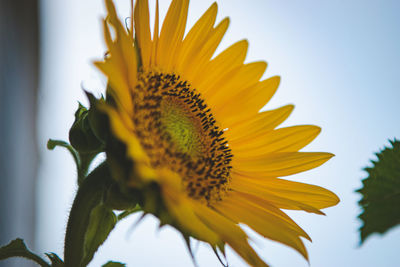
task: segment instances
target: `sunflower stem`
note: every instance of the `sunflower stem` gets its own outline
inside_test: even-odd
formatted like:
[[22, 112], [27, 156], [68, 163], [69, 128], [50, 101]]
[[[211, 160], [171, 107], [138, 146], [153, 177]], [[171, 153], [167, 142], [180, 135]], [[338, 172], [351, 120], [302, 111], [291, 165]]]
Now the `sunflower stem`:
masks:
[[112, 181], [106, 163], [102, 163], [87, 176], [87, 178], [83, 179], [73, 203], [68, 221], [65, 239], [64, 258], [66, 267], [75, 267], [82, 266], [82, 259], [84, 255], [84, 246], [85, 236], [88, 226], [91, 212], [102, 200], [106, 189], [111, 185]]

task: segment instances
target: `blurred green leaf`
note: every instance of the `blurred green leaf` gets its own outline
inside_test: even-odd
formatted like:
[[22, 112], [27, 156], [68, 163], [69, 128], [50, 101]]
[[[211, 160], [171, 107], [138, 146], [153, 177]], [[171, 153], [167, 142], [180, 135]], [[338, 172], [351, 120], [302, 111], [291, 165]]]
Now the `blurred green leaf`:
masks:
[[102, 265], [102, 267], [125, 267], [126, 265], [122, 263], [118, 262], [108, 261], [110, 262], [105, 263], [107, 264]]
[[19, 238], [12, 241], [7, 245], [0, 248], [0, 260], [3, 260], [12, 257], [23, 257], [30, 260], [34, 261], [43, 267], [50, 267], [50, 265], [40, 257], [30, 251], [29, 250], [22, 239]]
[[85, 240], [87, 239], [87, 234], [92, 212], [97, 206], [101, 204], [107, 188], [109, 188], [113, 182], [109, 172], [107, 164], [103, 162], [86, 177], [79, 188], [73, 203], [69, 217], [65, 236], [64, 255], [64, 261], [66, 266], [82, 266], [84, 255]]
[[92, 210], [90, 217], [89, 224], [85, 235], [84, 248], [84, 256], [82, 261], [82, 265], [86, 266], [91, 260], [101, 244], [106, 240], [109, 234], [115, 226], [117, 218], [113, 211], [101, 204]]
[[381, 152], [376, 154], [378, 161], [371, 161], [373, 167], [366, 167], [364, 170], [369, 174], [362, 182], [364, 186], [356, 191], [363, 195], [359, 203], [363, 211], [358, 217], [364, 222], [360, 229], [361, 243], [363, 243], [367, 237], [374, 233], [383, 233], [400, 223], [400, 143], [397, 139], [390, 141], [392, 148], [385, 147]]

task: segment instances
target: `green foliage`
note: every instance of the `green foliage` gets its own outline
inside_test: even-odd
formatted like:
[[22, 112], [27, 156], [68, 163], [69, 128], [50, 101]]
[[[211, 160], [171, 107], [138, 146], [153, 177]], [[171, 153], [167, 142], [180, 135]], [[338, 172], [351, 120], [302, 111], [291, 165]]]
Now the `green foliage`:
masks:
[[43, 267], [50, 267], [50, 265], [40, 257], [30, 251], [29, 250], [22, 239], [19, 238], [12, 241], [7, 245], [0, 248], [0, 260], [3, 260], [12, 257], [22, 257], [33, 261]]
[[364, 186], [356, 191], [363, 195], [359, 203], [363, 210], [359, 217], [364, 223], [360, 229], [361, 243], [363, 243], [367, 237], [374, 233], [383, 233], [400, 223], [400, 144], [399, 140], [390, 141], [392, 148], [386, 148], [376, 154], [378, 161], [371, 161], [373, 166], [363, 169], [369, 174], [362, 182]]
[[107, 264], [102, 265], [102, 267], [125, 267], [126, 265], [122, 263], [118, 262], [108, 261], [110, 262], [105, 263]]
[[[98, 249], [105, 241], [117, 222], [134, 213], [142, 210], [138, 204], [140, 198], [131, 191], [123, 193], [111, 177], [109, 170], [110, 159], [108, 159], [88, 174], [89, 168], [94, 158], [100, 153], [105, 151], [105, 143], [110, 141], [108, 116], [99, 107], [105, 102], [104, 98], [97, 99], [91, 94], [86, 92], [90, 105], [90, 110], [80, 104], [75, 114], [75, 120], [69, 132], [69, 143], [61, 140], [49, 140], [47, 146], [51, 150], [57, 147], [66, 148], [74, 158], [77, 168], [79, 188], [71, 210], [66, 232], [64, 256], [65, 263], [54, 253], [46, 254], [52, 263], [51, 267], [74, 266], [87, 266]], [[124, 264], [110, 261], [105, 266], [125, 266]], [[122, 210], [123, 212], [117, 217], [112, 210]], [[42, 259], [44, 266], [50, 266]], [[114, 149], [121, 150], [120, 145]], [[37, 256], [36, 261], [42, 260]], [[131, 170], [131, 165], [127, 168]]]
[[115, 226], [117, 218], [113, 211], [101, 204], [94, 208], [91, 213], [88, 227], [85, 235], [84, 248], [84, 256], [82, 261], [82, 265], [85, 266], [91, 261], [95, 253], [101, 244], [105, 241], [109, 234]]

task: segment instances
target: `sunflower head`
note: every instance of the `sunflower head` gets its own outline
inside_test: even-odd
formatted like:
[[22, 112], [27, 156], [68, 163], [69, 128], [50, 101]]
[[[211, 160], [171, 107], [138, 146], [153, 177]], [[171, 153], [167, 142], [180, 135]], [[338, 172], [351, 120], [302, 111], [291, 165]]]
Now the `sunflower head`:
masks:
[[106, 115], [109, 127], [105, 143], [108, 163], [119, 186], [116, 195], [134, 196], [144, 211], [158, 216], [163, 224], [171, 224], [187, 238], [193, 237], [223, 251], [226, 243], [231, 247], [252, 266], [267, 266], [249, 244], [247, 235], [238, 224], [244, 223], [263, 236], [290, 246], [307, 258], [307, 253], [301, 238], [311, 239], [282, 209], [299, 210], [321, 214], [320, 209], [335, 205], [339, 201], [335, 194], [321, 187], [284, 180], [278, 177], [291, 175], [317, 167], [333, 156], [328, 152], [298, 152], [320, 133], [320, 127], [309, 125], [277, 128], [289, 115], [294, 107], [290, 105], [264, 112], [258, 112], [274, 94], [281, 78], [276, 77], [260, 80], [267, 66], [265, 62], [244, 63], [248, 45], [246, 40], [237, 42], [213, 58], [216, 50], [230, 23], [227, 18], [216, 24], [217, 4], [213, 4], [184, 36], [185, 31], [189, 0], [173, 0], [160, 30], [159, 23], [158, 0], [156, 6], [154, 30], [150, 31], [148, 0], [137, 0], [132, 13], [132, 26], [127, 31], [118, 17], [112, 1], [106, 0], [108, 15], [104, 22], [104, 33], [108, 52], [105, 59], [94, 63], [108, 77], [107, 99], [96, 104], [97, 109]]

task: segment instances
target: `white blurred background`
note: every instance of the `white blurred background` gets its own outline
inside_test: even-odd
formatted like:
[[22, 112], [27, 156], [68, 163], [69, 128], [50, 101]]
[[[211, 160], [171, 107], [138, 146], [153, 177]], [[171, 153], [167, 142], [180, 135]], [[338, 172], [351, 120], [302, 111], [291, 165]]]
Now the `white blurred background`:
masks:
[[[335, 191], [341, 199], [338, 206], [325, 210], [327, 217], [299, 212], [289, 212], [313, 239], [312, 243], [306, 241], [311, 267], [364, 266], [380, 266], [395, 267], [400, 265], [399, 245], [400, 227], [395, 228], [383, 236], [373, 235], [360, 248], [358, 229], [362, 223], [356, 218], [360, 211], [357, 202], [361, 197], [353, 191], [361, 187], [361, 179], [367, 175], [362, 170], [377, 151], [388, 144], [387, 138], [400, 137], [400, 124], [398, 118], [400, 111], [400, 67], [400, 30], [400, 1], [380, 0], [288, 1], [261, 0], [255, 1], [226, 0], [219, 2], [219, 20], [226, 16], [231, 18], [230, 28], [217, 51], [221, 51], [232, 43], [244, 38], [248, 39], [250, 44], [247, 61], [266, 60], [269, 64], [265, 77], [281, 75], [282, 81], [278, 92], [266, 107], [268, 109], [291, 103], [297, 106], [285, 125], [314, 124], [322, 126], [323, 132], [305, 151], [331, 151], [337, 156], [321, 167], [289, 178], [295, 180], [319, 185]], [[42, 0], [40, 4], [41, 34], [41, 69], [38, 100], [39, 116], [37, 135], [41, 160], [37, 185], [35, 250], [41, 253], [51, 251], [63, 256], [63, 241], [68, 214], [76, 189], [76, 175], [73, 160], [65, 150], [46, 151], [47, 138], [67, 139], [77, 102], [87, 103], [81, 87], [100, 95], [105, 89], [105, 79], [90, 63], [102, 57], [105, 51], [100, 19], [106, 15], [102, 0]], [[139, 216], [135, 215], [119, 224], [99, 250], [90, 266], [100, 266], [110, 260], [121, 261], [130, 266], [193, 266], [182, 239], [176, 231], [168, 227], [158, 230], [158, 221], [150, 216], [132, 230], [132, 226]], [[310, 266], [299, 254], [287, 247], [255, 237], [257, 251], [271, 266]], [[195, 254], [200, 267], [221, 266], [210, 248], [201, 244]], [[213, 2], [208, 0], [191, 0], [188, 24], [188, 29]], [[129, 17], [130, 0], [115, 0], [121, 19]], [[246, 266], [232, 251], [228, 251], [229, 266]], [[160, 0], [161, 19], [165, 14], [170, 1]], [[154, 1], [149, 2], [154, 13]]]

